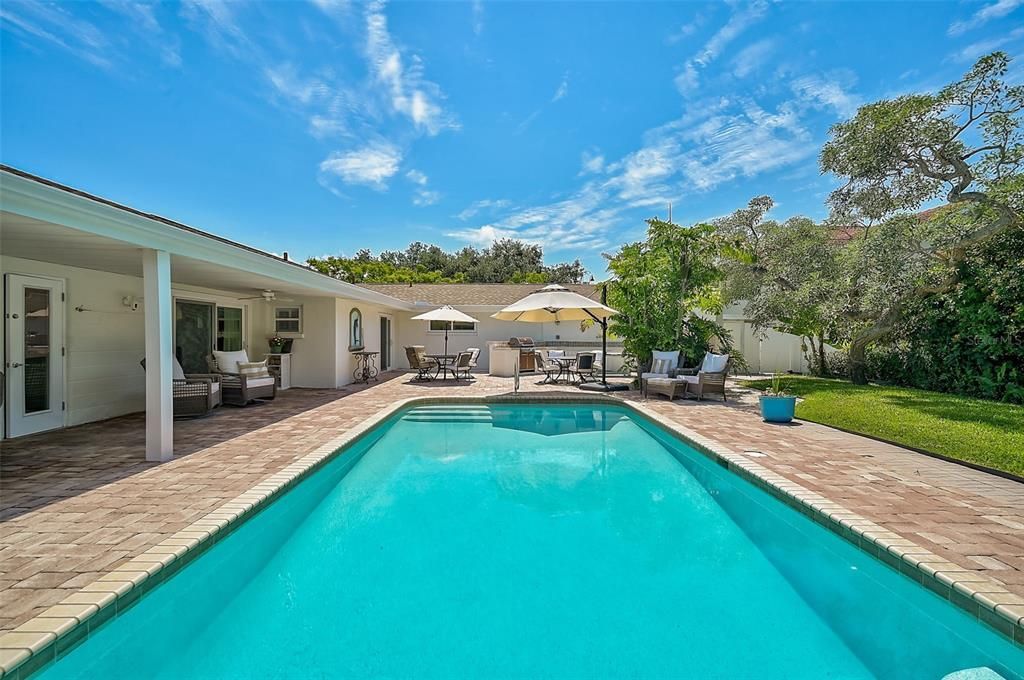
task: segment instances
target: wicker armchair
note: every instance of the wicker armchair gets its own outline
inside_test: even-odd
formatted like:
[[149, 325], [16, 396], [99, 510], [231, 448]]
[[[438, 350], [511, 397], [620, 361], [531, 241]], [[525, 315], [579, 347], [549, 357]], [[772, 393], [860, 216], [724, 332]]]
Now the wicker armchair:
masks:
[[219, 376], [222, 387], [224, 403], [236, 406], [245, 406], [257, 400], [273, 400], [276, 396], [276, 380], [273, 376], [265, 377], [254, 377], [232, 372], [227, 372], [220, 369], [216, 357], [209, 354], [206, 358], [208, 366], [212, 372]]
[[[717, 355], [710, 352], [707, 353], [700, 369], [685, 369], [686, 375], [681, 374], [685, 371], [680, 371], [678, 378], [687, 383], [685, 395], [694, 395], [700, 401], [705, 394], [717, 393], [722, 395], [723, 401], [727, 401], [725, 386], [726, 379], [731, 366], [731, 360], [729, 355]], [[722, 370], [704, 370], [717, 365], [723, 365]]]
[[[211, 413], [214, 409], [222, 404], [222, 393], [219, 375], [213, 374], [184, 374], [179, 362], [175, 357], [172, 384], [172, 392], [173, 414], [175, 418], [191, 418], [205, 416]], [[139, 363], [145, 371], [146, 362], [143, 358]]]
[[406, 346], [405, 349], [410, 368], [417, 371], [417, 375], [416, 380], [432, 380], [439, 365], [437, 361], [426, 356], [424, 346], [417, 345], [415, 346]]

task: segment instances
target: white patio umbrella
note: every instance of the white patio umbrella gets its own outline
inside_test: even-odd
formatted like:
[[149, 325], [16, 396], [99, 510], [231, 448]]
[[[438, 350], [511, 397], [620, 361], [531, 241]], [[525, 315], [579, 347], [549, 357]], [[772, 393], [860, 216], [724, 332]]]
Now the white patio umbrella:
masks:
[[551, 284], [533, 293], [492, 315], [492, 317], [500, 320], [545, 323], [560, 321], [577, 321], [592, 320], [602, 327], [602, 379], [600, 383], [591, 383], [592, 387], [583, 384], [580, 388], [604, 391], [626, 389], [626, 386], [609, 385], [606, 378], [607, 356], [607, 319], [619, 312], [603, 304], [606, 299], [606, 291], [602, 288], [602, 302], [598, 302], [581, 294], [573, 292], [558, 284]]
[[448, 355], [448, 332], [452, 322], [478, 323], [478, 320], [460, 311], [455, 309], [449, 305], [446, 305], [411, 318], [416, 320], [437, 321], [443, 321], [447, 322], [445, 328], [445, 345], [444, 354]]

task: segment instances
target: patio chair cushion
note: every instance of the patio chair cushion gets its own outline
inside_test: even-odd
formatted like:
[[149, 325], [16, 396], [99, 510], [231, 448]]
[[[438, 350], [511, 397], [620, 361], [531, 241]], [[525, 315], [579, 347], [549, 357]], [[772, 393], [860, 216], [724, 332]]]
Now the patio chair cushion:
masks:
[[247, 379], [246, 384], [248, 388], [252, 388], [259, 387], [269, 386], [274, 384], [274, 377], [261, 377], [257, 378]]
[[700, 379], [698, 375], [685, 375], [672, 379], [675, 380], [685, 382], [692, 384], [698, 384]]
[[655, 358], [652, 364], [652, 373], [659, 375], [668, 375], [669, 370], [676, 368], [672, 364], [669, 359], [659, 358]]
[[239, 373], [238, 363], [241, 362], [248, 363], [249, 359], [245, 350], [231, 351], [222, 351], [214, 350], [213, 353], [217, 365], [218, 371], [225, 373]]
[[714, 373], [721, 372], [725, 370], [727, 363], [729, 359], [729, 355], [725, 354], [716, 354], [709, 352], [705, 355], [702, 365], [701, 371], [705, 372]]
[[210, 392], [211, 394], [215, 394], [219, 392], [220, 388], [220, 383], [218, 382], [212, 382], [210, 386]]
[[665, 363], [662, 371], [655, 371], [652, 363], [652, 371], [654, 372], [667, 373], [669, 369], [678, 368], [679, 356], [680, 352], [678, 350], [674, 351], [652, 351], [653, 362], [657, 362], [662, 359]]
[[175, 380], [182, 380], [186, 379], [185, 374], [177, 358], [175, 357], [173, 362], [172, 373], [172, 378]]
[[546, 353], [549, 358], [564, 358], [564, 350], [546, 350]]
[[256, 378], [271, 377], [265, 360], [260, 362], [238, 362], [238, 373], [249, 377], [249, 384], [252, 384], [252, 379]]

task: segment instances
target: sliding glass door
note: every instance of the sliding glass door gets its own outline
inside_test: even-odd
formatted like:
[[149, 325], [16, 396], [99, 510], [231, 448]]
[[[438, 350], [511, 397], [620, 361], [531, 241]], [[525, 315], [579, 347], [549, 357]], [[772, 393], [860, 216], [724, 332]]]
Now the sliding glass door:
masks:
[[215, 305], [211, 303], [182, 300], [175, 300], [175, 353], [182, 368], [185, 373], [208, 373], [206, 358], [214, 347], [214, 315]]

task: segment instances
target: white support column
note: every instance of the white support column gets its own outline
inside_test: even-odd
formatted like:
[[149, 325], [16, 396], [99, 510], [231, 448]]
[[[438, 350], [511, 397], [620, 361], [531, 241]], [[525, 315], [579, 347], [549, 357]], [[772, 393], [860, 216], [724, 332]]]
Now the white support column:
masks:
[[172, 321], [173, 317], [170, 272], [170, 256], [168, 252], [148, 249], [143, 252], [146, 377], [146, 459], [150, 461], [165, 461], [171, 459], [173, 452], [173, 400], [172, 396], [173, 352]]

